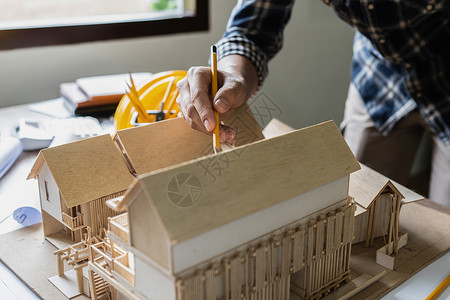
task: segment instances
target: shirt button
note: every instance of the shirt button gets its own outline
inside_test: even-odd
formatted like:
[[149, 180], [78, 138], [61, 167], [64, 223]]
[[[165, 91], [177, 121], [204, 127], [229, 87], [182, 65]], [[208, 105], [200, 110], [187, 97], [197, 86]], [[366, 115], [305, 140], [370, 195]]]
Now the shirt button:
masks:
[[373, 10], [374, 8], [374, 4], [370, 3], [369, 5], [368, 3], [368, 8], [369, 10]]
[[419, 98], [422, 97], [422, 93], [418, 92], [416, 95], [418, 99]]
[[328, 4], [326, 5], [330, 4], [330, 0], [323, 0], [325, 4]]
[[435, 7], [431, 4], [429, 4], [426, 6], [426, 10], [430, 11]]
[[379, 38], [379, 43], [382, 44], [386, 43], [386, 40], [382, 38], [380, 40]]
[[406, 63], [405, 66], [407, 69], [411, 68], [411, 64], [410, 63]]

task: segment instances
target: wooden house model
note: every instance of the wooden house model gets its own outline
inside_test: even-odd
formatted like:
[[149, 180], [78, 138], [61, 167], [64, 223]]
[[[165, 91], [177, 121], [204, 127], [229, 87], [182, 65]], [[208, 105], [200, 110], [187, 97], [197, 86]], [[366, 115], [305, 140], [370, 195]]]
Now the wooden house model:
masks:
[[90, 226], [96, 236], [101, 233], [102, 228], [107, 228], [107, 218], [119, 214], [105, 205], [106, 200], [122, 195], [132, 182], [134, 178], [129, 171], [120, 152], [108, 134], [42, 150], [39, 154], [27, 179], [33, 178], [38, 179], [44, 234], [47, 238], [64, 230], [72, 240], [78, 242], [86, 231], [86, 226]]
[[351, 182], [349, 191], [349, 195], [353, 198], [356, 204], [355, 223], [355, 235], [353, 243], [357, 243], [364, 242], [366, 247], [371, 247], [374, 243], [374, 239], [378, 237], [385, 237], [384, 247], [377, 250], [376, 262], [392, 270], [394, 269], [395, 254], [398, 255], [398, 250], [407, 244], [407, 233], [401, 233], [399, 226], [400, 211], [403, 204], [406, 204], [424, 199], [422, 196], [414, 192], [366, 166], [361, 163], [361, 169], [353, 173], [350, 177]]
[[[167, 120], [140, 127], [119, 131], [112, 139], [109, 134], [41, 151], [28, 178], [38, 178], [43, 218], [44, 234], [48, 238], [62, 229], [77, 243], [63, 247], [54, 253], [58, 256], [58, 276], [64, 275], [64, 259], [75, 268], [79, 291], [88, 294], [83, 277], [87, 277], [91, 297], [95, 299], [109, 290], [114, 297], [118, 292], [130, 299], [206, 300], [215, 299], [317, 299], [350, 279], [350, 257], [355, 225], [362, 232], [374, 227], [373, 234], [357, 238], [366, 240], [377, 234], [378, 223], [386, 225], [384, 218], [370, 219], [371, 207], [379, 208], [386, 191], [393, 193], [396, 200], [408, 193], [392, 182], [383, 183], [365, 194], [352, 190], [351, 179], [373, 175], [364, 166], [362, 170], [333, 121], [291, 132], [287, 126], [278, 123], [265, 131], [266, 140], [248, 108], [243, 107], [228, 119], [227, 123], [238, 130], [237, 146], [212, 156], [211, 138], [190, 128], [183, 119]], [[353, 201], [352, 196], [363, 200], [368, 194], [375, 195], [366, 207]], [[108, 232], [106, 237], [102, 235], [106, 227]]]
[[[395, 257], [398, 253], [398, 250], [407, 244], [408, 237], [407, 233], [401, 233], [399, 229], [400, 210], [402, 205], [422, 200], [424, 197], [368, 167], [361, 163], [361, 169], [350, 174], [349, 195], [356, 204], [354, 238], [352, 244], [364, 242], [365, 247], [373, 247], [375, 238], [383, 237], [385, 246], [377, 250], [376, 255], [376, 262], [389, 269], [394, 270]], [[264, 134], [267, 138], [294, 131], [294, 129], [274, 118], [264, 130]]]
[[[131, 254], [126, 263], [113, 261], [116, 254], [98, 251], [94, 245], [93, 258], [89, 264], [91, 272], [97, 274], [129, 298], [144, 299], [290, 299], [291, 291], [302, 299], [314, 299], [347, 281], [350, 275], [350, 259], [355, 207], [348, 195], [349, 176], [359, 165], [334, 123], [329, 122], [266, 140], [262, 140], [218, 154], [199, 158], [138, 176], [121, 200], [109, 203], [119, 210], [127, 209], [127, 214], [111, 218], [109, 236], [111, 248], [125, 249]], [[116, 267], [129, 270], [126, 276]], [[109, 264], [96, 264], [107, 259]]]

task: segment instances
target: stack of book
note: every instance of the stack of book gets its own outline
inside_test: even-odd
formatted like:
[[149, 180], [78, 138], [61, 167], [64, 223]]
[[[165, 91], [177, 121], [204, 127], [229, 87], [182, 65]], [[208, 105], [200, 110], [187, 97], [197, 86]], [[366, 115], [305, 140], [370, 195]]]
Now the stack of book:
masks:
[[[63, 83], [60, 86], [60, 95], [65, 101], [68, 107], [77, 115], [99, 115], [112, 114], [125, 93], [127, 89], [127, 84], [130, 81], [128, 72], [127, 74], [119, 74], [98, 76], [79, 78], [75, 82]], [[133, 79], [135, 83], [139, 83], [149, 79], [152, 74], [147, 72], [140, 73], [132, 73]]]

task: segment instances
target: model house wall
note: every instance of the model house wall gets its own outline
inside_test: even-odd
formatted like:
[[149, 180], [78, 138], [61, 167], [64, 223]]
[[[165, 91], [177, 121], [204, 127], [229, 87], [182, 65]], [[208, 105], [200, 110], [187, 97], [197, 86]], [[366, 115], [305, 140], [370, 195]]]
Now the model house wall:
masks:
[[58, 221], [62, 222], [62, 208], [60, 196], [58, 187], [48, 167], [47, 163], [44, 163], [42, 167], [38, 177], [39, 193], [41, 201], [41, 208], [45, 211]]
[[[392, 193], [386, 193], [379, 196], [377, 200], [376, 207], [376, 217], [374, 229], [374, 238], [384, 235], [389, 232], [390, 210], [390, 205], [392, 197]], [[356, 221], [355, 226], [358, 228], [355, 231], [355, 237], [353, 243], [365, 242], [366, 240], [369, 221], [369, 211], [357, 205], [356, 216]]]
[[337, 180], [269, 207], [246, 216], [176, 245], [173, 248], [173, 272], [177, 274], [201, 263], [207, 259], [212, 258], [244, 244], [258, 237], [262, 237], [274, 231], [274, 229], [283, 228], [291, 224], [308, 217], [311, 218], [317, 217], [325, 209], [331, 210], [344, 205], [347, 201], [348, 175]]
[[176, 284], [175, 279], [164, 273], [159, 271], [155, 268], [148, 264], [147, 260], [143, 259], [136, 255], [135, 256], [135, 263], [136, 267], [135, 271], [136, 277], [135, 287], [138, 292], [142, 295], [146, 295], [150, 299], [176, 299], [176, 290], [175, 288]]

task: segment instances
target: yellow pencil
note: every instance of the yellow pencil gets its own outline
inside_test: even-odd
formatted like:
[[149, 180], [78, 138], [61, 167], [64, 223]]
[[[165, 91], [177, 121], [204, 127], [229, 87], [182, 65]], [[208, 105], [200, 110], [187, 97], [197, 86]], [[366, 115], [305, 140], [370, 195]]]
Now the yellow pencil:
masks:
[[127, 85], [129, 89], [129, 93], [127, 93], [129, 99], [132, 104], [135, 108], [138, 113], [138, 116], [143, 118], [142, 119], [147, 122], [150, 123], [153, 121], [147, 113], [145, 108], [142, 104], [139, 99], [139, 95], [138, 93], [132, 77], [131, 73], [129, 73], [131, 86], [127, 84]]
[[444, 281], [425, 299], [428, 300], [432, 300], [436, 299], [439, 295], [440, 294], [445, 290], [450, 283], [450, 275], [448, 275]]
[[[214, 99], [217, 92], [218, 87], [217, 64], [217, 50], [215, 45], [211, 46], [211, 62], [212, 84], [212, 102], [214, 102]], [[219, 152], [221, 151], [219, 133], [219, 113], [215, 110], [213, 104], [215, 103], [212, 103], [213, 111], [214, 109], [215, 117], [216, 121], [214, 130], [213, 131], [213, 148], [215, 153]]]

